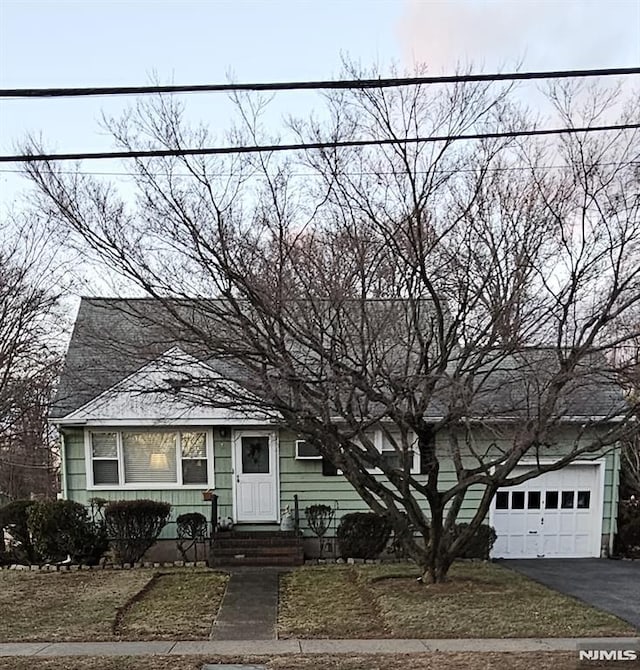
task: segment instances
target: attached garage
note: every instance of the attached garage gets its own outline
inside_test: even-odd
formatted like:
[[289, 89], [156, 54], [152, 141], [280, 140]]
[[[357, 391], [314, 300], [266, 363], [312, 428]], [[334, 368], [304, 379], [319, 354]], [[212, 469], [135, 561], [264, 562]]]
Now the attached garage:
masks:
[[[555, 472], [550, 472], [530, 480], [521, 485], [499, 490], [494, 498], [490, 515], [490, 523], [496, 529], [497, 539], [492, 552], [493, 558], [563, 558], [600, 557], [603, 507], [604, 461], [575, 463]], [[514, 476], [524, 473], [533, 467], [522, 465], [514, 469]]]

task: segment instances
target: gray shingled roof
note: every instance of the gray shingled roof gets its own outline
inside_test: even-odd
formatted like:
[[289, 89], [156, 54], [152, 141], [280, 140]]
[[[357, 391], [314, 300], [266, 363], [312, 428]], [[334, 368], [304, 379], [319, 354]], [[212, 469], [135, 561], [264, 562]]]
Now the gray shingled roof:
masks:
[[[538, 412], [541, 399], [546, 398], [552, 378], [552, 371], [557, 370], [556, 351], [552, 349], [531, 348], [503, 357], [494, 367], [488, 365], [484, 373], [477, 376], [478, 380], [472, 403], [474, 416], [489, 417], [493, 416], [518, 417], [535, 416]], [[612, 417], [623, 413], [626, 409], [620, 385], [616, 382], [614, 373], [610, 372], [603, 357], [598, 354], [585, 358], [577, 368], [571, 380], [564, 388], [555, 409], [555, 414], [566, 417]]]
[[[162, 321], [163, 306], [154, 299], [118, 299], [82, 298], [60, 379], [58, 391], [51, 413], [52, 418], [60, 418], [77, 409], [176, 345], [176, 341], [181, 339], [171, 328], [159, 328], [158, 323]], [[181, 343], [183, 348], [188, 348], [188, 339]], [[168, 324], [171, 320], [168, 315], [165, 320]]]
[[[66, 416], [176, 345], [197, 358], [211, 363], [210, 357], [177, 327], [157, 325], [175, 323], [160, 302], [152, 299], [131, 299], [82, 298], [51, 416], [56, 419]], [[480, 387], [474, 394], [472, 405], [474, 416], [495, 417], [522, 417], [536, 412], [540, 396], [550, 376], [552, 350], [530, 349], [501, 361], [484, 376]], [[573, 417], [611, 416], [625, 409], [619, 387], [594, 365], [583, 367], [579, 377], [567, 387], [559, 408], [561, 415]], [[443, 387], [428, 414], [440, 417], [452, 392], [451, 388]], [[197, 303], [181, 303], [179, 309], [193, 316], [197, 314]], [[216, 363], [218, 370], [224, 372], [224, 365]]]

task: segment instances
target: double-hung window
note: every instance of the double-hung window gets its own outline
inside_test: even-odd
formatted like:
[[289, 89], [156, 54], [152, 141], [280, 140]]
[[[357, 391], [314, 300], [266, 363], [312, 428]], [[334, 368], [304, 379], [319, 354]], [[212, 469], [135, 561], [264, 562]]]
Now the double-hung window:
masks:
[[[372, 429], [364, 431], [363, 439], [356, 437], [352, 438], [352, 442], [356, 448], [362, 451], [363, 453], [367, 451], [370, 442], [380, 452], [380, 438], [381, 434], [379, 430], [374, 430]], [[379, 469], [374, 467], [367, 467], [367, 472], [379, 472]]]
[[109, 488], [117, 487], [148, 488], [152, 486], [212, 486], [213, 458], [210, 431], [197, 430], [167, 430], [91, 431], [87, 433], [88, 471], [91, 475], [91, 484], [95, 487]]
[[410, 473], [418, 473], [420, 468], [419, 457], [416, 438], [410, 435], [408, 449], [403, 452], [402, 439], [400, 434], [393, 433], [389, 435], [380, 429], [379, 443], [382, 458], [388, 466], [398, 469], [404, 469], [404, 459], [406, 459]]
[[[389, 435], [384, 431], [379, 429], [364, 432], [366, 436], [380, 453], [382, 459], [389, 467], [403, 469], [403, 458], [406, 457], [408, 461], [409, 471], [412, 473], [419, 473], [420, 469], [420, 463], [416, 440], [410, 438], [409, 449], [405, 452], [402, 451], [402, 442], [401, 435], [393, 433]], [[364, 450], [364, 446], [360, 440], [354, 438], [353, 443]], [[379, 468], [368, 468], [369, 472], [376, 473], [382, 472]]]
[[207, 435], [203, 432], [184, 432], [180, 433], [181, 439], [181, 456], [182, 480], [183, 484], [197, 484], [208, 483]]
[[119, 483], [118, 433], [114, 432], [91, 433], [92, 464], [92, 478], [95, 485]]

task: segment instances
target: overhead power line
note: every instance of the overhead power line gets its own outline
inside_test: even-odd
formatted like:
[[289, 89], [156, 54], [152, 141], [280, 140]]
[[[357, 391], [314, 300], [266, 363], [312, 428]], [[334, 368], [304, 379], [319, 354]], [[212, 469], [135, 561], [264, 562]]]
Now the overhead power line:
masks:
[[351, 140], [324, 142], [264, 145], [225, 147], [143, 150], [132, 150], [105, 152], [92, 152], [49, 154], [28, 154], [0, 156], [0, 163], [26, 163], [48, 161], [115, 159], [192, 156], [197, 155], [214, 155], [260, 153], [317, 149], [324, 149], [369, 146], [377, 146], [492, 139], [597, 132], [634, 129], [640, 128], [640, 123], [632, 124], [615, 124], [599, 126], [574, 127], [479, 133], [459, 135], [447, 135], [398, 139], [392, 138], [364, 140]]
[[209, 84], [195, 85], [167, 85], [57, 88], [28, 88], [0, 89], [0, 97], [9, 98], [44, 98], [157, 94], [162, 93], [187, 93], [249, 91], [276, 91], [385, 88], [405, 86], [474, 82], [510, 81], [613, 76], [622, 76], [640, 74], [640, 67], [628, 67], [626, 68], [615, 68], [504, 73], [387, 78], [282, 82]]

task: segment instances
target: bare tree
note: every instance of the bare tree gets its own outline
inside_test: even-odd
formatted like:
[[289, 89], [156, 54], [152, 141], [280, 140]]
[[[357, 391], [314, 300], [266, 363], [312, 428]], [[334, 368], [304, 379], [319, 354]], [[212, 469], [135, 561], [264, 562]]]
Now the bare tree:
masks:
[[[623, 404], [615, 394], [575, 424], [575, 436], [564, 451], [557, 451], [557, 428], [576, 411], [576, 398], [603, 397], [597, 390], [618, 383], [621, 371], [609, 354], [627, 338], [616, 326], [640, 299], [640, 199], [637, 174], [638, 131], [576, 135], [545, 143], [506, 138], [462, 142], [406, 143], [405, 138], [531, 127], [535, 121], [513, 102], [513, 90], [485, 83], [448, 86], [338, 91], [327, 95], [323, 117], [289, 122], [289, 130], [302, 140], [391, 139], [393, 143], [382, 146], [309, 150], [283, 158], [281, 154], [136, 159], [135, 180], [139, 195], [134, 206], [117, 196], [113, 186], [79, 173], [68, 177], [48, 162], [28, 166], [43, 211], [53, 211], [61, 226], [74, 232], [78, 244], [162, 303], [162, 326], [205, 356], [227, 362], [224, 376], [192, 380], [188, 390], [200, 400], [261, 411], [297, 431], [338, 468], [373, 510], [388, 515], [407, 552], [424, 569], [425, 581], [440, 581], [483, 521], [498, 488], [517, 484], [608, 448], [633, 431], [633, 403]], [[213, 142], [206, 128], [189, 128], [179, 104], [166, 95], [109, 124], [119, 146], [126, 148], [203, 146]], [[230, 140], [250, 144], [263, 139], [263, 99], [236, 97], [240, 122]], [[554, 89], [551, 97], [565, 123], [595, 125], [606, 111], [602, 96], [578, 118], [570, 89]], [[469, 491], [478, 491], [472, 521], [462, 533], [452, 533]], [[378, 427], [395, 457], [389, 458], [370, 435]], [[538, 461], [526, 473], [513, 471], [525, 456]], [[622, 118], [638, 113], [631, 105]]]
[[[640, 500], [640, 434], [636, 432], [623, 442], [621, 453], [620, 492], [621, 499], [628, 499], [632, 496]], [[615, 355], [618, 362], [626, 365], [626, 390], [633, 402], [637, 403], [640, 398], [640, 341], [637, 337], [626, 342], [624, 347]], [[630, 328], [625, 328], [624, 332], [637, 330], [640, 319], [640, 315], [637, 310], [629, 315], [631, 324]], [[636, 421], [640, 420], [640, 415], [637, 415]]]
[[47, 421], [48, 411], [61, 359], [56, 334], [58, 327], [56, 308], [59, 299], [51, 284], [51, 266], [44, 248], [44, 233], [31, 222], [13, 220], [0, 227], [0, 492], [10, 499], [28, 497], [33, 494], [50, 495], [55, 494], [57, 465], [55, 453], [55, 440]]
[[640, 447], [637, 438], [625, 443], [622, 451], [621, 498], [630, 498], [631, 496], [640, 497]]

